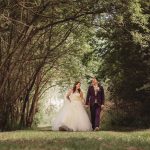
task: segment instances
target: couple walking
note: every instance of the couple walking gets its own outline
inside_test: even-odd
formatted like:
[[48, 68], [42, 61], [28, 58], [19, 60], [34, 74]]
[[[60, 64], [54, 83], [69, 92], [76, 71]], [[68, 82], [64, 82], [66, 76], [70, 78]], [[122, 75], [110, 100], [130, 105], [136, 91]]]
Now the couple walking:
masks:
[[[100, 115], [101, 111], [104, 106], [104, 91], [103, 87], [99, 84], [98, 80], [94, 77], [92, 80], [92, 84], [89, 87], [87, 93], [86, 100], [84, 100], [83, 93], [81, 89], [80, 88], [81, 84], [80, 82], [76, 82], [74, 86], [71, 90], [69, 90], [66, 96], [67, 100], [65, 102], [63, 106], [57, 115], [52, 125], [52, 129], [58, 131], [56, 130], [63, 131], [90, 131], [94, 130], [97, 131], [99, 130], [100, 120]], [[91, 117], [91, 122], [84, 107], [90, 107]]]

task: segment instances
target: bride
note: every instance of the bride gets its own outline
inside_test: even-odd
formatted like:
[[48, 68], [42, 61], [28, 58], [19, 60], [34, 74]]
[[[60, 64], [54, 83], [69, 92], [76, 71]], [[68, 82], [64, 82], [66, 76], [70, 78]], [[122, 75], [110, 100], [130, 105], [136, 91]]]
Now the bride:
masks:
[[73, 89], [69, 90], [69, 91], [66, 96], [67, 100], [65, 102], [63, 106], [57, 115], [52, 125], [52, 130], [69, 131], [91, 131], [92, 129], [91, 123], [88, 116], [86, 111], [85, 110], [83, 105], [84, 103], [83, 94], [80, 88], [81, 84], [80, 82], [76, 82], [74, 85]]

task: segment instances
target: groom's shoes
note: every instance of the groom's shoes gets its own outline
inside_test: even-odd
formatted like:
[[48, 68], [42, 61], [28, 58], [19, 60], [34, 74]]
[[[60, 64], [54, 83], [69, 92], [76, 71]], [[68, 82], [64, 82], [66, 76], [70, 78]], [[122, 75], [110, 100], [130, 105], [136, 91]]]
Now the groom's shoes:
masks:
[[95, 131], [99, 131], [100, 130], [99, 127], [97, 127], [93, 130]]

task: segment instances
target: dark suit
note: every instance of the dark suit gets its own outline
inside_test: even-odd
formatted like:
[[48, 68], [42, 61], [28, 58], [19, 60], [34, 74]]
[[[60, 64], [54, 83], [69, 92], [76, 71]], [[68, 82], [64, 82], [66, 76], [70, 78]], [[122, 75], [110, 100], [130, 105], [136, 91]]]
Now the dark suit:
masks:
[[86, 103], [86, 105], [90, 105], [91, 117], [92, 128], [95, 129], [97, 127], [99, 127], [100, 121], [100, 115], [101, 109], [101, 105], [104, 105], [104, 90], [102, 86], [98, 85], [99, 89], [99, 90], [95, 96], [95, 91], [93, 86], [89, 86], [87, 94]]

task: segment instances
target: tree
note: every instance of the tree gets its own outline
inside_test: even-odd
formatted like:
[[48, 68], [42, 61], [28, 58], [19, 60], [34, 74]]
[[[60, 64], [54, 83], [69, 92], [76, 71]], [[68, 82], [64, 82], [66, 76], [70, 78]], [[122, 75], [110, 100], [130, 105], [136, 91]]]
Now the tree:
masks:
[[[110, 91], [110, 98], [115, 104], [119, 113], [123, 113], [119, 121], [122, 119], [126, 121], [124, 125], [129, 125], [129, 123], [137, 124], [141, 125], [142, 124], [146, 126], [149, 124], [149, 117], [150, 112], [148, 109], [150, 105], [149, 99], [150, 97], [150, 86], [149, 84], [150, 80], [149, 76], [150, 68], [149, 60], [150, 56], [149, 49], [149, 27], [148, 2], [139, 0], [127, 1], [111, 1], [113, 10], [99, 16], [97, 20], [97, 25], [99, 22], [100, 26], [94, 38], [90, 41], [91, 45], [94, 49], [93, 54], [96, 60], [101, 60], [97, 73], [99, 78], [107, 82], [109, 86], [108, 90]], [[137, 122], [133, 121], [137, 120]]]
[[[72, 47], [72, 44], [76, 42], [77, 36], [77, 31], [83, 27], [82, 22], [91, 22], [95, 13], [102, 13], [106, 8], [97, 7], [98, 0], [90, 1], [63, 1], [45, 0], [23, 0], [19, 1], [15, 0], [2, 0], [0, 3], [0, 23], [1, 21], [0, 30], [1, 37], [0, 40], [0, 103], [0, 129], [5, 130], [14, 129], [20, 127], [31, 127], [34, 116], [37, 111], [39, 98], [43, 92], [47, 87], [47, 81], [54, 79], [47, 75], [59, 74], [59, 69], [62, 69], [61, 59], [64, 58], [63, 63], [69, 59], [69, 55], [71, 55], [78, 52], [79, 48]], [[51, 81], [49, 87], [53, 86], [55, 84]]]

